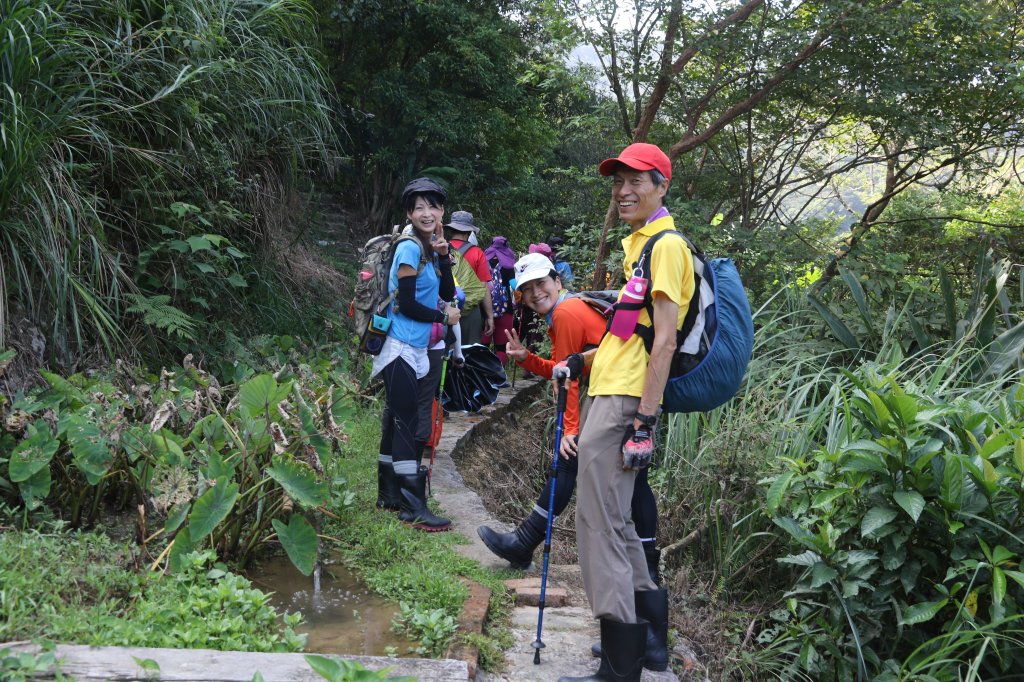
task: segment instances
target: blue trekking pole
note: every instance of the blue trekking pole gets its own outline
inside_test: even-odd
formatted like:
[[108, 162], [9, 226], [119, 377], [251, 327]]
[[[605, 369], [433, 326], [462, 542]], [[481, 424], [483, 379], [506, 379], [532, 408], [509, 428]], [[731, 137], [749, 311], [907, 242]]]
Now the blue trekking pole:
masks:
[[531, 644], [535, 650], [533, 664], [540, 664], [540, 649], [545, 647], [541, 638], [547, 579], [551, 546], [552, 529], [554, 513], [555, 495], [560, 447], [563, 431], [563, 422], [567, 399], [567, 387], [565, 381], [559, 386], [557, 400], [557, 411], [554, 450], [551, 471], [551, 483], [543, 555], [543, 564], [541, 582], [537, 631], [537, 640]]

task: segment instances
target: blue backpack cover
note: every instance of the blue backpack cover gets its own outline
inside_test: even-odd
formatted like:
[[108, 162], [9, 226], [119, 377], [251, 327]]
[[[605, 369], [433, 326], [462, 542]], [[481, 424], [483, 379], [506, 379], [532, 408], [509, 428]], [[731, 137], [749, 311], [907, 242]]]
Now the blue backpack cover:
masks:
[[[731, 399], [740, 387], [752, 354], [754, 331], [750, 306], [737, 269], [730, 258], [709, 259], [680, 233], [669, 230], [653, 235], [645, 246], [637, 263], [646, 277], [650, 278], [649, 260], [654, 243], [665, 234], [678, 235], [687, 241], [694, 260], [695, 284], [694, 295], [682, 328], [677, 337], [677, 350], [664, 393], [662, 409], [666, 413], [710, 411]], [[638, 324], [637, 332], [644, 340], [649, 352], [653, 342], [653, 329]], [[653, 319], [651, 300], [647, 298], [649, 316]], [[702, 314], [701, 328], [694, 324]]]

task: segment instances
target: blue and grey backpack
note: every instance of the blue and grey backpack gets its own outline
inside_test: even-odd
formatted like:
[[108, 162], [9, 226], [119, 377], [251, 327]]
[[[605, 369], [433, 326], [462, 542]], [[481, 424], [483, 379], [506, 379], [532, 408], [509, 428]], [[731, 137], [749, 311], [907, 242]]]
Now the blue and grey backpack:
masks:
[[[635, 265], [649, 280], [651, 253], [656, 242], [669, 233], [685, 239], [693, 257], [695, 285], [694, 295], [677, 338], [677, 349], [664, 393], [662, 410], [667, 413], [709, 411], [725, 403], [735, 395], [741, 384], [752, 354], [754, 332], [750, 306], [737, 270], [730, 258], [709, 259], [682, 234], [673, 230], [666, 230], [651, 237], [645, 245]], [[638, 324], [636, 334], [642, 338], [649, 353], [653, 344], [653, 328]], [[649, 318], [653, 320], [653, 305], [649, 292], [644, 302]]]

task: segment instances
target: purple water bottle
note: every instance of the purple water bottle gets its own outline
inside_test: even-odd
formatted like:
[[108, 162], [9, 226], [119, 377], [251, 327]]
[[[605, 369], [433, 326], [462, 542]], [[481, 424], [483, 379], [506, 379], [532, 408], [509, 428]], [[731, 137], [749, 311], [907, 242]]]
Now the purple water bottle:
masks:
[[610, 327], [610, 333], [624, 340], [628, 340], [634, 333], [649, 285], [649, 280], [643, 277], [641, 270], [635, 269], [632, 276], [626, 284], [622, 291], [614, 313]]

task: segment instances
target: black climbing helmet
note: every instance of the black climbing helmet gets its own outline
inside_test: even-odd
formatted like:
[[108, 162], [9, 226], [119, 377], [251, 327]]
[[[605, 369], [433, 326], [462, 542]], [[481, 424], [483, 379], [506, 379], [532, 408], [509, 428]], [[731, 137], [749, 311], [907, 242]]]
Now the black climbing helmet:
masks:
[[442, 186], [432, 179], [425, 177], [419, 177], [409, 182], [402, 191], [402, 204], [405, 209], [409, 210], [411, 201], [414, 196], [420, 194], [433, 195], [440, 200], [442, 205], [447, 205], [447, 192]]

